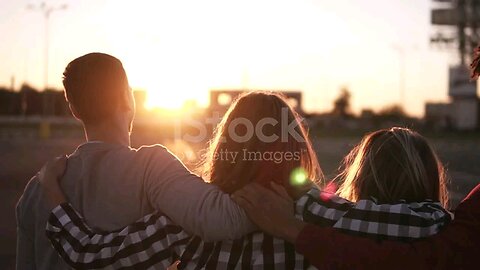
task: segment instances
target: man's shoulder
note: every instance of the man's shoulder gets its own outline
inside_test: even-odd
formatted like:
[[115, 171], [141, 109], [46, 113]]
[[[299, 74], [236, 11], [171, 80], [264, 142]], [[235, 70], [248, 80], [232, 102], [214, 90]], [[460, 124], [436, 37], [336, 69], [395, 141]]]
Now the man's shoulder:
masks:
[[39, 184], [37, 175], [34, 175], [28, 182], [25, 187], [24, 191], [17, 204], [17, 208], [21, 207], [32, 200], [35, 196], [36, 198], [39, 191]]
[[151, 145], [143, 145], [136, 149], [137, 152], [158, 152], [156, 151], [163, 152], [168, 151], [168, 150], [164, 145], [160, 144], [153, 144]]
[[42, 196], [40, 191], [40, 187], [37, 176], [35, 174], [29, 181], [26, 186], [22, 195], [17, 203], [16, 208], [16, 212], [17, 222], [24, 221], [27, 219], [32, 220], [35, 216], [33, 213], [37, 207], [40, 203], [40, 196]]
[[177, 159], [177, 157], [164, 146], [160, 144], [154, 144], [152, 145], [144, 145], [136, 149], [137, 154], [141, 156], [144, 156], [150, 158], [165, 158], [166, 160]]

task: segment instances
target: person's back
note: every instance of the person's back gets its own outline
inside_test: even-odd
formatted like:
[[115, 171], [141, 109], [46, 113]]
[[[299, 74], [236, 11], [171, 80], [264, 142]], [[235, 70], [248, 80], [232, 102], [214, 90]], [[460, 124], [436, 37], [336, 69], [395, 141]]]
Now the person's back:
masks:
[[[153, 211], [153, 209], [145, 195], [143, 179], [145, 174], [146, 158], [145, 151], [137, 151], [126, 146], [103, 143], [87, 143], [82, 145], [69, 157], [66, 172], [61, 182], [64, 191], [71, 202], [85, 216], [89, 223], [97, 228], [105, 230], [114, 230], [122, 227]], [[19, 261], [18, 269], [63, 269], [68, 268], [51, 246], [44, 233], [47, 220], [50, 211], [44, 202], [42, 190], [35, 176], [28, 185], [17, 207], [17, 216], [22, 232], [17, 232], [28, 239], [25, 243], [32, 242], [34, 249], [30, 252], [35, 261]], [[20, 254], [25, 253], [25, 250], [19, 250]]]
[[[125, 226], [155, 209], [163, 212], [190, 232], [210, 241], [216, 241], [222, 239], [233, 239], [251, 231], [253, 227], [243, 211], [224, 193], [217, 188], [202, 181], [202, 179], [188, 171], [178, 159], [162, 146], [143, 147], [138, 150], [130, 149], [130, 134], [135, 108], [131, 91], [126, 74], [120, 61], [109, 55], [98, 53], [91, 53], [73, 60], [66, 68], [63, 81], [67, 100], [74, 116], [82, 122], [88, 142], [82, 145], [68, 158], [67, 167], [61, 183], [68, 198], [86, 218], [91, 227], [107, 230], [114, 230]], [[35, 176], [29, 183], [17, 206], [17, 269], [63, 269], [67, 268], [50, 246], [45, 235], [46, 222], [51, 209], [47, 209], [41, 189]]]
[[[142, 174], [134, 172], [143, 168], [126, 167], [129, 157], [130, 132], [135, 108], [126, 73], [121, 62], [115, 57], [101, 53], [92, 53], [77, 58], [68, 64], [64, 72], [63, 82], [66, 97], [72, 113], [83, 125], [88, 143], [80, 146], [70, 159], [63, 183], [68, 196], [95, 226], [112, 229], [133, 220], [152, 209], [138, 191], [143, 186], [132, 179], [143, 179]], [[66, 268], [53, 251], [42, 232], [46, 223], [48, 212], [42, 199], [42, 192], [35, 177], [29, 183], [17, 206], [18, 241], [17, 246], [17, 269], [45, 269]], [[104, 201], [110, 205], [100, 205], [100, 198], [110, 198]], [[108, 144], [93, 141], [110, 142]], [[127, 175], [135, 178], [127, 179]]]

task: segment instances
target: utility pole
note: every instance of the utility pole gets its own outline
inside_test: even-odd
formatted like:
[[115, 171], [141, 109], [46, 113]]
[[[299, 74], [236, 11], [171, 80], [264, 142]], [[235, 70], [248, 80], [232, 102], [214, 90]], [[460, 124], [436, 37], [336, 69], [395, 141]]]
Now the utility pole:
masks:
[[[50, 15], [55, 11], [65, 10], [68, 6], [65, 4], [57, 6], [50, 6], [43, 2], [38, 5], [34, 5], [30, 4], [26, 6], [28, 10], [40, 11], [44, 18], [44, 28], [45, 26], [44, 35], [44, 91], [48, 90], [48, 80], [49, 58], [49, 23]], [[44, 115], [48, 115], [48, 104], [47, 106], [48, 101], [45, 93], [44, 92], [43, 105], [43, 111]]]
[[[478, 44], [480, 40], [480, 29], [478, 24], [480, 23], [480, 0], [432, 0], [436, 4], [431, 13], [431, 21], [432, 25], [436, 26], [436, 34], [430, 38], [431, 43], [451, 45], [456, 44], [459, 55], [458, 59], [461, 66], [465, 66], [470, 61], [473, 50]], [[444, 31], [445, 28], [454, 29], [456, 33], [452, 35], [450, 30]]]
[[11, 76], [10, 85], [10, 89], [13, 93], [15, 90], [15, 76], [13, 75]]

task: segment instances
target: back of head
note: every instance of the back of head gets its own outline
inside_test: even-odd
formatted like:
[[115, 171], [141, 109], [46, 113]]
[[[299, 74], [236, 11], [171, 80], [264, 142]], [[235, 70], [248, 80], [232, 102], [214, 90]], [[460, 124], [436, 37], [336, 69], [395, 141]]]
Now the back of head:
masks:
[[377, 131], [365, 136], [360, 144], [355, 147], [345, 159], [343, 172], [339, 176], [343, 182], [338, 191], [339, 195], [353, 201], [374, 198], [381, 203], [393, 203], [403, 200], [410, 202], [418, 202], [428, 200], [438, 201], [447, 204], [446, 184], [443, 167], [432, 148], [425, 138], [418, 133], [405, 128], [391, 128]]
[[75, 116], [85, 123], [96, 123], [103, 120], [108, 119], [121, 110], [132, 110], [129, 100], [130, 90], [126, 74], [121, 62], [116, 58], [107, 54], [99, 53], [90, 53], [75, 59], [68, 64], [63, 74], [63, 83], [67, 100], [73, 109]]
[[[318, 181], [322, 176], [321, 170], [306, 131], [301, 122], [301, 118], [287, 102], [283, 96], [277, 93], [264, 91], [256, 91], [243, 94], [233, 103], [217, 128], [211, 142], [203, 164], [204, 176], [227, 193], [231, 193], [249, 183], [255, 181], [266, 184], [271, 180], [285, 186], [293, 197], [302, 192], [310, 185], [308, 181], [292, 183], [291, 176], [293, 172], [301, 170], [300, 174], [313, 181]], [[222, 153], [231, 153], [236, 155], [236, 160], [221, 158]], [[294, 128], [289, 129], [288, 125]]]

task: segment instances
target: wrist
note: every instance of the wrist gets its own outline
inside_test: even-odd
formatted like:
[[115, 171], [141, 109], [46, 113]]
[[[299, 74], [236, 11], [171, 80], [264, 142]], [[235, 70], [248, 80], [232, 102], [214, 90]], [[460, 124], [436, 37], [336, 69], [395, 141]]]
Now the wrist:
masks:
[[302, 221], [298, 219], [292, 219], [287, 225], [283, 227], [283, 231], [281, 237], [282, 238], [287, 241], [293, 244], [296, 240], [298, 236], [305, 226], [306, 224]]

